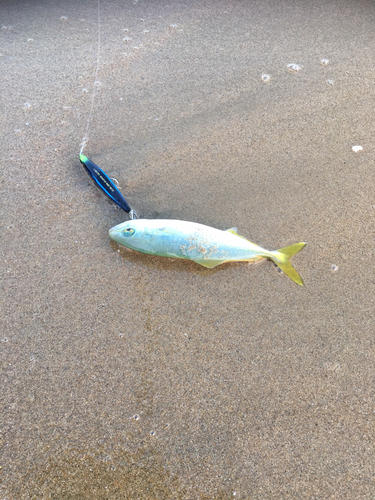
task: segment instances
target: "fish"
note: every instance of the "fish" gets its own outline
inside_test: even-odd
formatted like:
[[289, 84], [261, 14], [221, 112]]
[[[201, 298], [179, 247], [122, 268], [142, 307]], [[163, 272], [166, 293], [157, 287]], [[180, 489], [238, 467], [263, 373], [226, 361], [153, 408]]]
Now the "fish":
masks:
[[301, 242], [273, 251], [269, 251], [251, 242], [244, 237], [238, 234], [236, 227], [224, 231], [198, 223], [178, 220], [156, 219], [138, 219], [124, 222], [110, 229], [109, 237], [119, 244], [136, 251], [157, 256], [181, 259], [191, 260], [207, 268], [213, 268], [224, 263], [239, 261], [253, 262], [265, 259], [270, 259], [288, 276], [297, 284], [303, 286], [303, 280], [290, 262], [290, 258], [304, 248], [307, 243]]

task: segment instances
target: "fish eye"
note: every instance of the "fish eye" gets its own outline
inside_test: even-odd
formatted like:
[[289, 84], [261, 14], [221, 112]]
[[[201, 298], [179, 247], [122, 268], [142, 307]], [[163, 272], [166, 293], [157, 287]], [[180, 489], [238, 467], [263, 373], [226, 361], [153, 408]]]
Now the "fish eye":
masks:
[[128, 237], [134, 234], [135, 233], [135, 229], [131, 228], [125, 228], [127, 229], [123, 230], [123, 235], [127, 237]]

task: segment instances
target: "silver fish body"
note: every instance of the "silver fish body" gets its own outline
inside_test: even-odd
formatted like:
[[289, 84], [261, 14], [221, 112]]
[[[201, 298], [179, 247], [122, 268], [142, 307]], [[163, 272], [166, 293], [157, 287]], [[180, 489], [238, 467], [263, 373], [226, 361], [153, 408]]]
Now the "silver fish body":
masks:
[[[287, 274], [296, 282], [302, 285], [302, 280], [289, 261], [290, 257], [304, 247], [306, 243], [299, 243], [277, 251], [269, 251], [249, 241], [237, 233], [235, 228], [224, 231], [197, 223], [177, 220], [167, 220], [159, 219], [155, 220], [140, 219], [127, 221], [112, 228], [109, 232], [109, 236], [118, 243], [131, 249], [144, 253], [160, 256], [191, 260], [207, 268], [212, 268], [225, 262], [238, 261], [256, 261], [266, 258], [273, 260]], [[294, 272], [293, 276], [284, 269], [290, 266]]]

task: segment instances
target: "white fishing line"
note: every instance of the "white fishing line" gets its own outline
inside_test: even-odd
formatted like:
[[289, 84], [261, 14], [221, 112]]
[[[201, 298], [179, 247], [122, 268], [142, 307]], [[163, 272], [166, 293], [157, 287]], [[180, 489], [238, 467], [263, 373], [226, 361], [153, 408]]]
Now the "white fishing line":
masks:
[[97, 57], [96, 67], [95, 74], [94, 82], [93, 86], [94, 86], [91, 103], [91, 107], [87, 123], [86, 132], [81, 144], [80, 154], [82, 154], [83, 150], [87, 143], [89, 139], [89, 128], [92, 115], [93, 111], [95, 98], [97, 89], [100, 85], [97, 79], [98, 72], [100, 59], [101, 34], [100, 10], [100, 0], [98, 0], [97, 13], [98, 36]]

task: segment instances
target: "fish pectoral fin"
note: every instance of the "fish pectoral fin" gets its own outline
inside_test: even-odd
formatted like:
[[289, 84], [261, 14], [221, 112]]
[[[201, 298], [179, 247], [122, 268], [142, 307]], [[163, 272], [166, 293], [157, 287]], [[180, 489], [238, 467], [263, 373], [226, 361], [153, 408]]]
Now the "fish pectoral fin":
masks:
[[248, 241], [244, 236], [238, 234], [237, 232], [237, 228], [234, 227], [234, 228], [227, 229], [226, 232], [228, 232], [237, 236]]
[[213, 268], [225, 262], [226, 261], [220, 260], [201, 259], [199, 260], [194, 260], [196, 263], [207, 268]]

